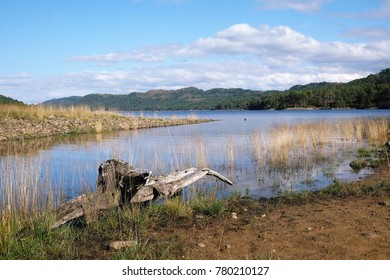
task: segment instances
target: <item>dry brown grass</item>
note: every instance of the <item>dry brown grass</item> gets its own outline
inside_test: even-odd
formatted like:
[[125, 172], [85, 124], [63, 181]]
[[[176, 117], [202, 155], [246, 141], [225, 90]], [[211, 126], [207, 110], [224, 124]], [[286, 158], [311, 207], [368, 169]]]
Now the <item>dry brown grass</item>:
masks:
[[58, 107], [38, 105], [28, 105], [30, 106], [22, 105], [10, 105], [0, 104], [0, 117], [5, 118], [10, 117], [8, 118], [29, 119], [36, 119], [41, 120], [53, 116], [61, 116], [73, 118], [89, 118], [93, 117], [97, 114], [111, 114], [103, 110], [105, 109], [92, 110], [87, 106], [78, 106], [62, 107]]
[[203, 139], [199, 138], [196, 141], [196, 166], [200, 168], [206, 167], [207, 165], [206, 149], [205, 144]]
[[227, 147], [228, 157], [229, 165], [232, 169], [234, 167], [235, 153], [236, 153], [235, 148], [235, 142], [233, 137], [232, 136], [228, 139], [227, 143]]
[[364, 119], [344, 120], [337, 122], [327, 122], [305, 123], [290, 126], [284, 125], [275, 127], [265, 136], [257, 132], [252, 134], [252, 144], [254, 157], [260, 166], [263, 167], [267, 164], [274, 168], [282, 168], [300, 165], [331, 157], [340, 149], [348, 150], [355, 145], [361, 145], [364, 139], [369, 145], [383, 146], [387, 141], [389, 125], [386, 118], [378, 119]]
[[388, 138], [389, 123], [387, 119], [383, 118], [379, 119], [374, 119], [366, 120], [365, 123], [364, 127], [366, 135], [367, 138], [371, 145], [372, 144], [379, 145], [383, 145], [387, 142]]
[[31, 216], [35, 216], [52, 209], [57, 205], [60, 198], [59, 191], [51, 183], [51, 177], [47, 172], [43, 172], [44, 169], [47, 169], [48, 161], [38, 164], [32, 157], [26, 157], [21, 161], [11, 156], [0, 161], [0, 168], [5, 173], [0, 179], [1, 191], [0, 189], [1, 203], [0, 215], [1, 217], [1, 226], [6, 228], [10, 225], [12, 221], [19, 220], [26, 220]]

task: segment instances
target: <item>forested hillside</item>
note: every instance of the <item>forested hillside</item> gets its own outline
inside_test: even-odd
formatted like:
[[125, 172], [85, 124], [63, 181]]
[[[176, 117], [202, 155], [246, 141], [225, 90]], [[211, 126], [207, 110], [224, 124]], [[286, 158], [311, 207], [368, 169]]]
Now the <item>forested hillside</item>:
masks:
[[93, 94], [82, 97], [69, 97], [47, 101], [43, 104], [68, 106], [73, 105], [88, 105], [94, 108], [102, 107], [107, 109], [124, 110], [207, 110], [242, 109], [258, 110], [271, 109], [306, 108], [356, 108], [360, 109], [367, 108], [390, 108], [390, 68], [364, 78], [345, 83], [330, 83], [324, 82], [305, 85], [296, 85], [285, 91], [257, 91], [242, 89], [232, 89], [214, 88], [206, 91], [192, 87], [175, 90], [154, 90], [143, 93], [135, 92], [127, 95]]
[[5, 95], [0, 95], [0, 104], [23, 104], [23, 103], [17, 100], [13, 99], [9, 97], [3, 96]]
[[76, 105], [87, 105], [93, 108], [98, 108], [102, 107], [107, 109], [126, 110], [190, 110], [238, 109], [247, 108], [253, 98], [262, 94], [261, 92], [241, 89], [212, 89], [206, 91], [192, 87], [175, 90], [154, 90], [143, 93], [136, 92], [125, 95], [97, 94], [91, 94], [81, 97], [72, 96], [67, 98], [53, 99], [43, 103], [47, 105], [65, 106]]
[[307, 86], [294, 86], [288, 91], [276, 93], [269, 93], [260, 97], [256, 100], [253, 100], [248, 109], [283, 109], [295, 107], [336, 108], [356, 108], [360, 109], [367, 108], [390, 108], [390, 69], [384, 69], [380, 73], [370, 75], [365, 78], [352, 81], [348, 83], [337, 83], [329, 84], [323, 83], [315, 84], [311, 84]]

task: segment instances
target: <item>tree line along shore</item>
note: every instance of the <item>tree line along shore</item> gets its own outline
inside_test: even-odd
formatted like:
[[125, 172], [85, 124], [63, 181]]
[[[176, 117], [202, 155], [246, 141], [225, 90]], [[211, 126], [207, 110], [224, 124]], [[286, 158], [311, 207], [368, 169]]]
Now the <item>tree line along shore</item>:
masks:
[[287, 90], [282, 91], [278, 90], [254, 90], [238, 88], [215, 88], [207, 90], [190, 87], [174, 90], [152, 90], [145, 92], [134, 92], [127, 94], [89, 94], [85, 96], [75, 96], [49, 100], [44, 102], [45, 105], [66, 106], [86, 105], [92, 108], [102, 108], [113, 110], [135, 111], [142, 110], [267, 110], [271, 109], [280, 110], [295, 108], [338, 109], [367, 109], [371, 108], [386, 109], [390, 108], [390, 68], [389, 68], [363, 78], [344, 83], [333, 83], [327, 82], [311, 83], [304, 85], [296, 85]]

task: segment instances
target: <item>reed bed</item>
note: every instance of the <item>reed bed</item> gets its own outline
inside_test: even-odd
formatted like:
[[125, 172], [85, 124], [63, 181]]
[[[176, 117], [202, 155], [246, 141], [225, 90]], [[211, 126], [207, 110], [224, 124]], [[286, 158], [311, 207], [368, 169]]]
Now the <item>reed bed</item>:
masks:
[[379, 145], [384, 145], [388, 140], [389, 123], [388, 123], [387, 119], [382, 118], [384, 119], [375, 120], [371, 119], [366, 121], [364, 129], [365, 134], [370, 144]]
[[252, 140], [253, 154], [255, 159], [261, 168], [262, 168], [265, 166], [266, 162], [266, 154], [265, 141], [263, 135], [260, 131], [259, 131], [252, 133]]
[[102, 114], [110, 114], [103, 109], [105, 108], [100, 108], [96, 110], [91, 110], [89, 106], [79, 106], [59, 107], [39, 105], [10, 105], [0, 104], [0, 118], [32, 119], [36, 119], [41, 120], [48, 117], [56, 115], [57, 116], [64, 116], [74, 118], [89, 118], [94, 117], [97, 113]]
[[21, 217], [38, 216], [42, 213], [52, 209], [57, 206], [61, 197], [61, 193], [52, 183], [51, 177], [41, 165], [42, 161], [37, 165], [37, 161], [31, 158], [26, 158], [22, 161], [10, 159], [5, 161], [0, 161], [0, 168], [5, 174], [0, 177], [1, 215], [1, 222], [2, 226], [9, 225], [15, 216]]
[[364, 138], [369, 145], [382, 146], [387, 142], [389, 125], [386, 118], [379, 119], [364, 119], [344, 120], [337, 122], [327, 122], [305, 123], [290, 126], [284, 125], [272, 128], [268, 134], [258, 132], [252, 133], [252, 140], [253, 154], [255, 159], [261, 167], [268, 165], [275, 169], [297, 166], [310, 162], [314, 162], [331, 157], [341, 150], [347, 150], [352, 146], [361, 146]]

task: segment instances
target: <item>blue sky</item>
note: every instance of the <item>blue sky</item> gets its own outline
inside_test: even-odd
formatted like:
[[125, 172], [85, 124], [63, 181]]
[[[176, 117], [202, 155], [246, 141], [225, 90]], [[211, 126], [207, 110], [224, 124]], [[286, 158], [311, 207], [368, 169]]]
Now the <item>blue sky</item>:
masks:
[[296, 84], [324, 81], [345, 82], [368, 75], [390, 66], [390, 0], [384, 0], [223, 0], [45, 0], [39, 1], [17, 0], [8, 1], [0, 0], [0, 93], [29, 103], [37, 103], [53, 98], [94, 93], [126, 94], [130, 92], [157, 89], [173, 89], [190, 86], [206, 89], [218, 87], [228, 88], [237, 87], [259, 90], [279, 89], [284, 90]]

